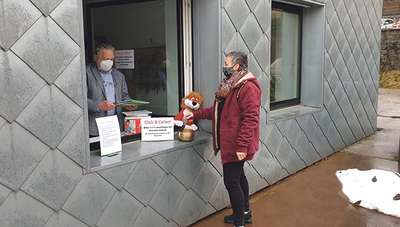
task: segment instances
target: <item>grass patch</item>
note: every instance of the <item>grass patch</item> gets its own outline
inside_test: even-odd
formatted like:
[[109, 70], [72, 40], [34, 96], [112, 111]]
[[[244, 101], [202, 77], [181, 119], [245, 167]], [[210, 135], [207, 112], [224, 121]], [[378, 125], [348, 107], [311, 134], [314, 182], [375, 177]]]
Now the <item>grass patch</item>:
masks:
[[379, 87], [381, 88], [385, 88], [400, 89], [400, 70], [390, 70], [392, 71], [381, 72], [379, 76]]

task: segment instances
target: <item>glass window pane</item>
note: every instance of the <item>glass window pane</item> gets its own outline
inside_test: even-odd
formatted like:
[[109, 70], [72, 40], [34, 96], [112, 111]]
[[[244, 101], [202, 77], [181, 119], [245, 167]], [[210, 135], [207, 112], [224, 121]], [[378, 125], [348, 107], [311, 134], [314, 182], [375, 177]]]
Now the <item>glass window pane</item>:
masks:
[[271, 104], [287, 100], [295, 99], [299, 99], [300, 55], [300, 22], [301, 18], [300, 14], [286, 12], [280, 9], [272, 9], [271, 18], [272, 25], [271, 36], [271, 66], [270, 70], [271, 74], [270, 87], [270, 102]]
[[114, 46], [116, 50], [134, 50], [135, 69], [118, 69], [125, 75], [130, 96], [134, 99], [149, 101], [149, 105], [140, 106], [139, 108], [150, 110], [155, 114], [172, 115], [179, 111], [179, 79], [178, 48], [177, 7], [176, 0], [168, 0], [158, 1], [146, 1], [97, 7], [91, 8], [92, 33], [92, 37], [93, 50], [99, 44], [105, 42], [109, 43]]

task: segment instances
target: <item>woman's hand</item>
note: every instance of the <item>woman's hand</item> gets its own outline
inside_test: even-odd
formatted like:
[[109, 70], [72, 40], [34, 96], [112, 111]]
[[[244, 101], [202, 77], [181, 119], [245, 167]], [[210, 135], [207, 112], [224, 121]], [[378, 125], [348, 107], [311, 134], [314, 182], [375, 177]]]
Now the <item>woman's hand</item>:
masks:
[[247, 153], [239, 152], [237, 152], [237, 156], [239, 160], [240, 161], [244, 159], [247, 155]]
[[184, 120], [192, 120], [194, 118], [194, 114], [191, 112], [192, 113], [188, 113], [188, 114], [184, 116]]

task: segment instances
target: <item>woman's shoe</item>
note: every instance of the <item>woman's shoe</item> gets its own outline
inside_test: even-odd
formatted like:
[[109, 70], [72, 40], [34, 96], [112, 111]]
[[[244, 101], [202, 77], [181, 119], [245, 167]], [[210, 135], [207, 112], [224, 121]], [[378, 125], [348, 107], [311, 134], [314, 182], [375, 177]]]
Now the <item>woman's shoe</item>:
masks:
[[[253, 223], [253, 219], [251, 213], [251, 211], [249, 211], [246, 215], [245, 213], [244, 219], [244, 223], [247, 224], [251, 224]], [[233, 224], [234, 222], [233, 218], [233, 214], [229, 215], [224, 217], [224, 221], [227, 223]]]

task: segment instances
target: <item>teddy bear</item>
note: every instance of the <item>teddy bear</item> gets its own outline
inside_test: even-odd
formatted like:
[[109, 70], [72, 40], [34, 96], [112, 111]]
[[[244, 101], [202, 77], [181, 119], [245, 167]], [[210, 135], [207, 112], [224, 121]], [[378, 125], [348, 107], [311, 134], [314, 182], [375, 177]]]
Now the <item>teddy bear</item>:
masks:
[[192, 92], [182, 99], [181, 106], [182, 110], [175, 116], [174, 121], [174, 125], [181, 127], [185, 124], [185, 129], [190, 129], [194, 131], [196, 131], [198, 128], [194, 123], [193, 119], [186, 121], [185, 116], [189, 113], [193, 112], [197, 110], [201, 107], [203, 100], [200, 94], [196, 92], [192, 91]]

